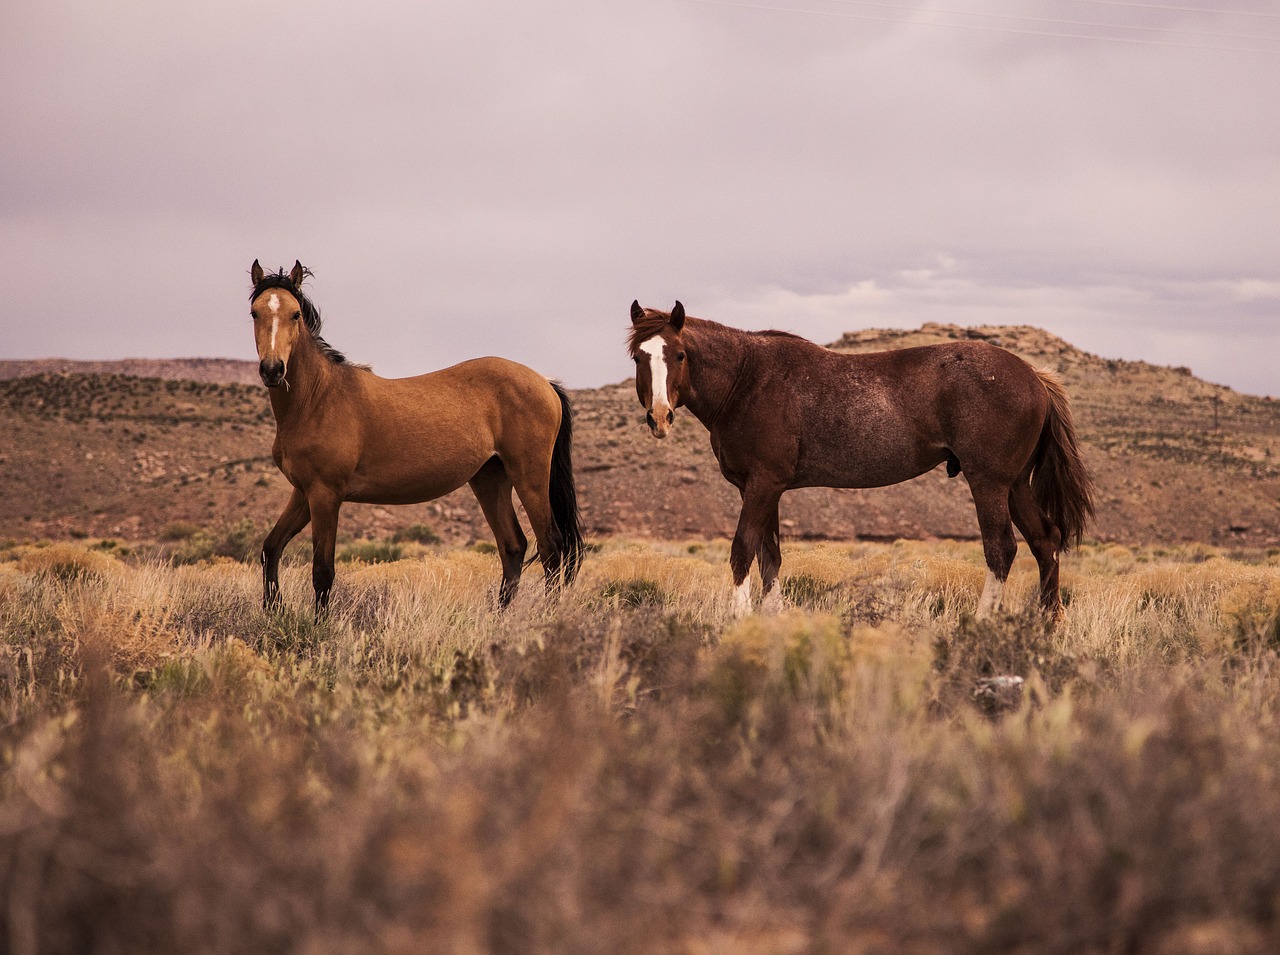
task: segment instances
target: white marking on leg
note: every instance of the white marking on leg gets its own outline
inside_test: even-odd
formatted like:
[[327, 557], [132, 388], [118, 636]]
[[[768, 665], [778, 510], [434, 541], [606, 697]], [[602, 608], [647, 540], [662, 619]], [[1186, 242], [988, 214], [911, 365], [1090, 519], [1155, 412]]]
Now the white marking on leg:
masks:
[[667, 371], [664, 354], [665, 343], [660, 336], [655, 336], [640, 344], [639, 349], [650, 356], [650, 367], [652, 386], [652, 399], [655, 407], [667, 408], [669, 404], [667, 390]]
[[772, 615], [780, 613], [784, 610], [786, 605], [781, 593], [781, 587], [775, 583], [774, 587], [764, 596], [761, 606], [761, 614]]
[[749, 574], [734, 591], [733, 606], [733, 616], [739, 618], [747, 616], [751, 610], [750, 583]]
[[984, 587], [976, 611], [976, 617], [980, 619], [986, 618], [999, 609], [1001, 600], [1004, 583], [993, 572], [988, 569]]

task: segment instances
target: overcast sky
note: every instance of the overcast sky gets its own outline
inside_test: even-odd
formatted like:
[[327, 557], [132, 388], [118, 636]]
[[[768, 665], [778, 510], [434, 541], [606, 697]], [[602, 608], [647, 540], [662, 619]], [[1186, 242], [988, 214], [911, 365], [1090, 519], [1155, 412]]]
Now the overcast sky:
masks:
[[1280, 393], [1280, 8], [1268, 0], [1101, 2], [1097, 0], [741, 0], [608, 0], [349, 2], [6, 0], [0, 21], [0, 357], [255, 356], [247, 311], [248, 266], [308, 265], [331, 343], [388, 376], [410, 375], [483, 354], [504, 354], [578, 387], [623, 380], [631, 371], [622, 347], [631, 299], [750, 328], [780, 327], [826, 343], [849, 329], [934, 322], [1036, 324], [1100, 355], [1190, 366], [1198, 375], [1254, 393]]

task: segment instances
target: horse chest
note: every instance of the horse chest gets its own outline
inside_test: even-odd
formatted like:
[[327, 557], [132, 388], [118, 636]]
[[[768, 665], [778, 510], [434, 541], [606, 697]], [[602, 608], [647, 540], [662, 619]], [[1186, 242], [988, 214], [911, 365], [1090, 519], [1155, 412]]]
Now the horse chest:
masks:
[[296, 486], [300, 486], [305, 483], [305, 471], [296, 455], [291, 455], [283, 444], [277, 439], [272, 450], [273, 459], [278, 469]]
[[317, 446], [314, 442], [303, 442], [278, 434], [271, 452], [277, 467], [295, 487], [305, 487], [317, 480], [333, 483], [344, 483], [346, 474], [351, 470], [351, 464], [342, 448]]

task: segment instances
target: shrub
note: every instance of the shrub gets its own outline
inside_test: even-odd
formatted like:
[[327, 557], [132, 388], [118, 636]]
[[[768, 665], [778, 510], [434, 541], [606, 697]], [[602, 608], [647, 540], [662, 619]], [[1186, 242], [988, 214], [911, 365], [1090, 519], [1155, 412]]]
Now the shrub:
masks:
[[396, 530], [392, 537], [392, 543], [401, 543], [410, 542], [428, 545], [440, 544], [443, 539], [428, 525], [418, 523]]
[[229, 558], [241, 562], [249, 562], [257, 560], [264, 534], [252, 519], [244, 518], [236, 522], [224, 524], [210, 531], [199, 529], [187, 536], [173, 553], [172, 558], [177, 564], [191, 564], [217, 557]]
[[394, 562], [403, 558], [403, 547], [398, 543], [372, 540], [351, 542], [338, 550], [337, 560], [344, 563], [361, 562], [373, 564]]
[[635, 608], [647, 606], [662, 606], [665, 602], [666, 598], [659, 584], [655, 580], [644, 578], [634, 578], [618, 581], [610, 581], [599, 591], [605, 605], [616, 602], [621, 607]]
[[791, 603], [800, 607], [813, 607], [828, 599], [839, 590], [838, 585], [823, 580], [809, 573], [800, 573], [783, 577], [779, 584], [782, 596]]
[[100, 582], [106, 579], [119, 562], [99, 551], [92, 551], [80, 546], [65, 544], [54, 544], [47, 547], [36, 548], [23, 555], [18, 561], [18, 570], [39, 578], [49, 578], [65, 584]]

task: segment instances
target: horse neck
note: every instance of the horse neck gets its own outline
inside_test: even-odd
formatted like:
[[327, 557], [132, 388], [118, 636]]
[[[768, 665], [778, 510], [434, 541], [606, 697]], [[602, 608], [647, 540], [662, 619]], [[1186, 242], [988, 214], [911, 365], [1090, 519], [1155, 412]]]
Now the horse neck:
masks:
[[691, 392], [683, 403], [709, 430], [725, 409], [744, 371], [748, 356], [746, 335], [736, 330], [714, 322], [688, 318], [682, 333], [682, 341], [689, 356]]
[[337, 366], [324, 355], [310, 334], [301, 334], [290, 358], [286, 379], [289, 385], [271, 389], [270, 394], [272, 409], [278, 425], [308, 417], [324, 398], [338, 372]]

